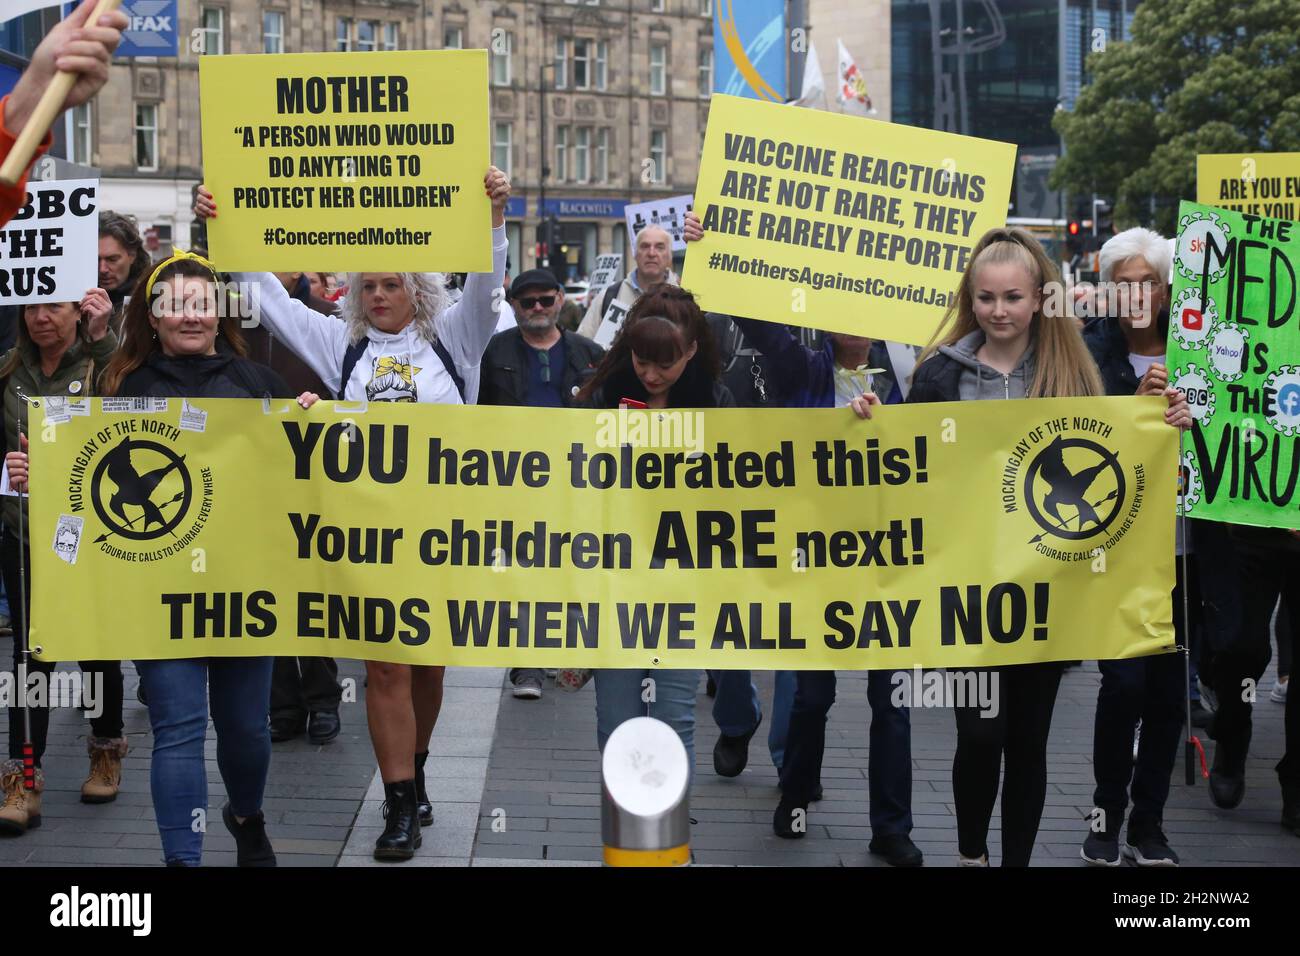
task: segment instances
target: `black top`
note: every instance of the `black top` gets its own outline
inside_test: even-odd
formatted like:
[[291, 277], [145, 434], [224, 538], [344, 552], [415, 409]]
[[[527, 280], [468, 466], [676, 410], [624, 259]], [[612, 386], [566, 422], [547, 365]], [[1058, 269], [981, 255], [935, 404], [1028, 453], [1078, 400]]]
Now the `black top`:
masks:
[[143, 365], [125, 377], [118, 391], [120, 397], [250, 398], [292, 398], [296, 396], [285, 381], [272, 369], [236, 355], [218, 345], [218, 354], [210, 356], [168, 357], [159, 351], [151, 354]]

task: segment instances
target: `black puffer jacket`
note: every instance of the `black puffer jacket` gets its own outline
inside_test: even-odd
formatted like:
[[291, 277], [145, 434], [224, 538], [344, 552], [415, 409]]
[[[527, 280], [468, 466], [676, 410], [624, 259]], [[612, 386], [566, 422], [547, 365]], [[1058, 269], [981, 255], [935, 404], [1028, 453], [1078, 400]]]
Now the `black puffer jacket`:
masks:
[[144, 365], [127, 375], [117, 393], [121, 397], [249, 398], [291, 398], [296, 396], [281, 376], [268, 367], [238, 356], [219, 344], [218, 354], [210, 356], [169, 357], [158, 351], [151, 354]]

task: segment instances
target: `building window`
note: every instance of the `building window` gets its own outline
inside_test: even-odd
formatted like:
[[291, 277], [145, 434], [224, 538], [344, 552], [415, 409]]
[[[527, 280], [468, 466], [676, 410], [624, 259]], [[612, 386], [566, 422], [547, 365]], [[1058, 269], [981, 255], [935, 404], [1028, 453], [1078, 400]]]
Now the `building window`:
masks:
[[700, 0], [700, 11], [701, 15], [712, 17], [713, 13], [712, 0]]
[[93, 151], [93, 134], [91, 122], [91, 103], [87, 102], [76, 107], [71, 111], [72, 133], [72, 160], [83, 165], [93, 165], [92, 159]]
[[650, 156], [652, 163], [653, 182], [660, 184], [666, 182], [666, 131], [657, 129], [650, 132]]
[[158, 166], [157, 106], [153, 104], [137, 104], [135, 125], [136, 143], [136, 166], [141, 171], [156, 171]]
[[650, 46], [650, 95], [664, 95], [666, 91], [666, 72], [667, 50], [665, 45], [655, 44]]
[[202, 35], [202, 49], [204, 54], [215, 54], [219, 55], [224, 53], [224, 32], [223, 28], [224, 10], [219, 7], [200, 7], [200, 31]]
[[284, 14], [279, 12], [263, 12], [263, 52], [269, 54], [284, 53]]
[[446, 26], [443, 32], [443, 49], [463, 49], [464, 45], [464, 28], [456, 26]]
[[591, 53], [592, 41], [587, 39], [574, 39], [573, 67], [574, 89], [587, 90], [591, 85]]
[[701, 97], [708, 98], [713, 91], [713, 50], [709, 48], [701, 48], [698, 55], [699, 93]]
[[651, 12], [665, 12], [665, 0], [651, 0]]
[[557, 36], [555, 44], [555, 89], [563, 89], [567, 88], [567, 39]]
[[607, 83], [608, 41], [597, 41], [596, 46], [596, 53], [594, 73], [594, 89], [605, 91]]
[[513, 44], [513, 36], [512, 32], [493, 30], [494, 35], [492, 41], [492, 85], [507, 86], [511, 84], [511, 59]]
[[399, 25], [394, 22], [389, 22], [384, 24], [383, 33], [383, 49], [386, 51], [395, 51], [399, 49]]
[[610, 130], [606, 128], [597, 129], [596, 138], [595, 165], [593, 175], [593, 181], [600, 183], [606, 183], [609, 179], [609, 172], [608, 161], [610, 149]]
[[357, 52], [372, 52], [377, 48], [376, 41], [378, 30], [378, 24], [374, 21], [362, 20], [357, 23]]
[[341, 17], [336, 19], [336, 52], [350, 52], [352, 48], [351, 41], [351, 28], [352, 22], [350, 18], [345, 18]]
[[511, 175], [512, 141], [512, 128], [511, 124], [503, 122], [494, 123], [492, 161], [494, 165], [508, 176]]
[[575, 180], [580, 183], [586, 183], [590, 181], [591, 138], [591, 128], [581, 127], [576, 130], [575, 171]]
[[555, 181], [564, 182], [568, 180], [569, 131], [567, 127], [557, 127], [555, 142]]

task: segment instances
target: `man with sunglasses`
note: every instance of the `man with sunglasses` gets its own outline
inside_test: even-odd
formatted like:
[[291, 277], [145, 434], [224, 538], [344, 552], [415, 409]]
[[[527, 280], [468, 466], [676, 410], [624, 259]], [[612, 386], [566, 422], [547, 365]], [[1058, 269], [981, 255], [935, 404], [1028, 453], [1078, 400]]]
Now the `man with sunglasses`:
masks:
[[[482, 361], [479, 405], [546, 407], [572, 407], [575, 403], [574, 394], [590, 375], [603, 356], [604, 350], [589, 339], [558, 327], [557, 323], [565, 300], [563, 288], [551, 272], [544, 270], [532, 270], [520, 274], [510, 286], [508, 296], [518, 327], [497, 333], [489, 342]], [[542, 669], [511, 669], [510, 675], [516, 699], [539, 699], [542, 695]]]

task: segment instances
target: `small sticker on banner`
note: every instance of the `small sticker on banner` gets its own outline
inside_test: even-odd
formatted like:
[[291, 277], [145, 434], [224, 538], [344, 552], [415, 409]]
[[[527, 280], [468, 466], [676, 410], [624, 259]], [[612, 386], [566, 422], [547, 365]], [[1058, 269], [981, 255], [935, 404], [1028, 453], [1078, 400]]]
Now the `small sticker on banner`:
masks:
[[84, 519], [76, 516], [61, 515], [57, 524], [52, 548], [58, 557], [71, 565], [76, 563], [84, 525]]
[[68, 401], [67, 406], [71, 415], [76, 416], [89, 416], [91, 411], [89, 399], [84, 398], [73, 401]]
[[71, 420], [71, 413], [68, 400], [61, 396], [51, 396], [44, 399], [45, 415], [44, 421], [46, 425], [67, 423]]
[[101, 408], [104, 413], [138, 413], [149, 414], [165, 412], [168, 410], [169, 402], [167, 398], [103, 398]]
[[206, 426], [207, 413], [189, 403], [187, 399], [183, 399], [182, 411], [181, 411], [179, 427], [184, 430], [204, 433]]

